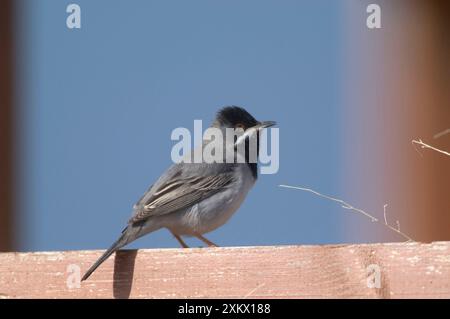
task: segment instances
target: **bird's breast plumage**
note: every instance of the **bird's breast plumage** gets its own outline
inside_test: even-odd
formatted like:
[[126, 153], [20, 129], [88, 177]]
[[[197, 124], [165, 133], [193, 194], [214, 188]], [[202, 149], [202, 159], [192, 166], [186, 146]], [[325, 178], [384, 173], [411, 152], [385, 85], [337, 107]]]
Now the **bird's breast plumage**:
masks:
[[181, 235], [193, 236], [195, 233], [204, 234], [212, 231], [226, 223], [237, 210], [245, 199], [249, 191], [253, 186], [256, 180], [253, 175], [250, 168], [245, 164], [235, 164], [235, 171], [236, 169], [235, 179], [230, 185], [214, 195], [203, 200], [189, 208], [183, 211], [171, 214], [169, 223], [166, 227], [170, 229], [175, 233]]

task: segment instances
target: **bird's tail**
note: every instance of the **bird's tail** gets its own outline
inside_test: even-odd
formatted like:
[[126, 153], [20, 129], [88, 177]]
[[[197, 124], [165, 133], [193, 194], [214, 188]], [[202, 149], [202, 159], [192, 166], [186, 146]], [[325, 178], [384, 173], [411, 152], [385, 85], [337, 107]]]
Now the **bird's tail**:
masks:
[[128, 237], [129, 239], [129, 235], [128, 233], [129, 227], [128, 227], [123, 230], [122, 234], [119, 238], [119, 239], [115, 241], [107, 251], [94, 263], [84, 275], [81, 280], [82, 281], [88, 279], [91, 274], [110, 256], [116, 251], [127, 244], [128, 243], [129, 243]]

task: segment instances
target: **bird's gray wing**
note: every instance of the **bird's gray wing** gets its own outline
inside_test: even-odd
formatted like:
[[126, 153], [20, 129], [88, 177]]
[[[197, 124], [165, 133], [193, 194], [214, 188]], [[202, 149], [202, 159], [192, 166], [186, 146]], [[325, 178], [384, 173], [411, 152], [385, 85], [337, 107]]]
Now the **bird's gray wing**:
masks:
[[210, 197], [229, 185], [233, 180], [233, 174], [229, 171], [210, 175], [183, 177], [176, 175], [159, 185], [156, 189], [152, 188], [149, 190], [152, 194], [147, 199], [145, 194], [139, 203], [135, 206], [135, 211], [128, 223], [136, 223], [145, 220], [150, 217], [161, 215], [177, 211], [181, 209], [189, 207], [197, 203], [206, 198]]

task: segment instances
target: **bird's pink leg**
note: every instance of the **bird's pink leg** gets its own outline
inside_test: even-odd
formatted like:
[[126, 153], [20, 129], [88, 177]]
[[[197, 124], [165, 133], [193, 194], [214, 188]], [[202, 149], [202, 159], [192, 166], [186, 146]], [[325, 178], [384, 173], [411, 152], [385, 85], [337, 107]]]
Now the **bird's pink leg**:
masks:
[[177, 240], [183, 248], [189, 248], [189, 246], [182, 240], [181, 236], [178, 235], [172, 232], [171, 232], [172, 234]]
[[214, 243], [210, 241], [206, 238], [199, 234], [196, 234], [195, 236], [206, 244], [210, 247], [217, 247], [219, 246]]

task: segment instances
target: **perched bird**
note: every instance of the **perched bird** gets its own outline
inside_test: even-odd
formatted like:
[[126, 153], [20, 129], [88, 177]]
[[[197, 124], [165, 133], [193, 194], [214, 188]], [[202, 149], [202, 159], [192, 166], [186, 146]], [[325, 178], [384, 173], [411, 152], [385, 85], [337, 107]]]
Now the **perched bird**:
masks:
[[[257, 178], [257, 162], [251, 160], [247, 151], [244, 160], [238, 161], [218, 163], [178, 163], [171, 166], [144, 194], [134, 206], [132, 216], [122, 234], [112, 245], [91, 267], [81, 279], [86, 280], [111, 254], [138, 238], [149, 233], [162, 228], [167, 228], [184, 248], [188, 247], [180, 236], [195, 236], [209, 246], [217, 246], [202, 235], [210, 232], [223, 225], [239, 207], [254, 184]], [[264, 128], [275, 125], [274, 121], [259, 122], [243, 108], [235, 106], [230, 106], [219, 110], [211, 127], [217, 128], [225, 134], [227, 128], [240, 128], [244, 133], [232, 141], [233, 145], [225, 145], [236, 149], [241, 143], [245, 143], [245, 149], [249, 151], [250, 137]], [[259, 149], [259, 139], [256, 137], [257, 149], [256, 154]]]

